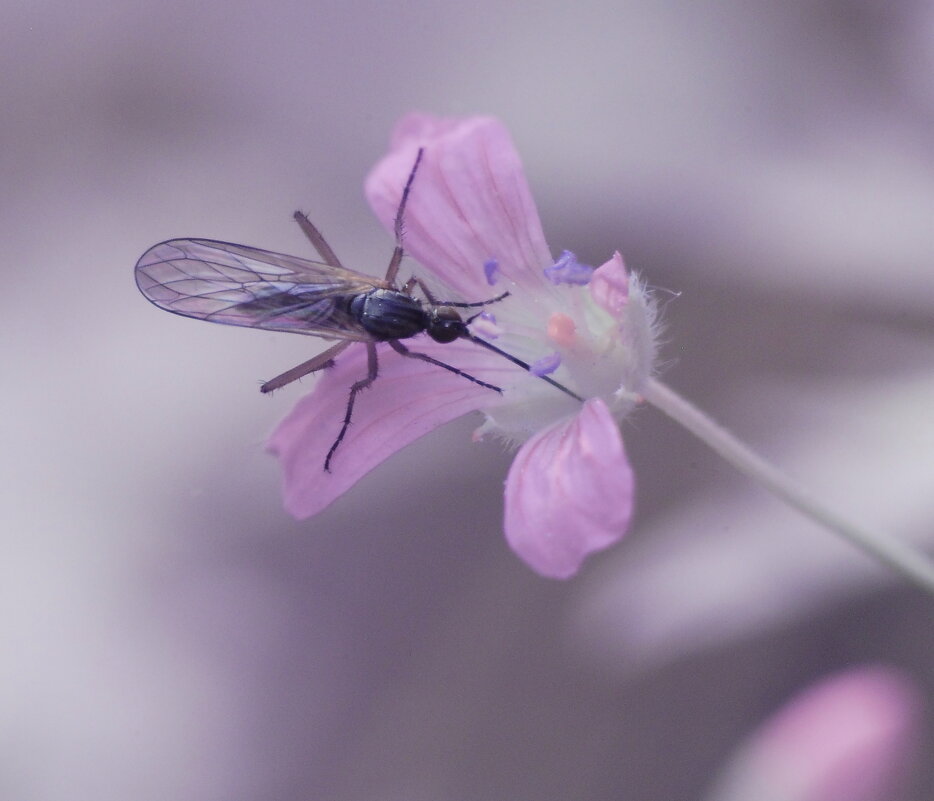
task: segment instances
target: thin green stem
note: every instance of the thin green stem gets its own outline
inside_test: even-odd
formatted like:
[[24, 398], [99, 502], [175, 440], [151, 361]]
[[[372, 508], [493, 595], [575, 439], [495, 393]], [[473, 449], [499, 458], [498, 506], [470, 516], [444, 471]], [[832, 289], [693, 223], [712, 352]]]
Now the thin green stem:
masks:
[[650, 378], [642, 392], [644, 399], [683, 426], [735, 467], [760, 483], [777, 496], [823, 527], [838, 534], [865, 552], [903, 575], [934, 596], [934, 564], [921, 552], [902, 542], [856, 526], [827, 508], [783, 473], [759, 456], [692, 404], [660, 382]]

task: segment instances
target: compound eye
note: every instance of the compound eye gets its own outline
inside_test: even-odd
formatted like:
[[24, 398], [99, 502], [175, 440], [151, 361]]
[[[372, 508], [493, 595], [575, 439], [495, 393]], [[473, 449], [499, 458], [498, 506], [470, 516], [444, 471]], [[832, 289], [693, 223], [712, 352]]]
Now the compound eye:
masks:
[[430, 337], [440, 343], [450, 343], [466, 334], [466, 327], [458, 311], [451, 307], [438, 307], [433, 310], [427, 330]]

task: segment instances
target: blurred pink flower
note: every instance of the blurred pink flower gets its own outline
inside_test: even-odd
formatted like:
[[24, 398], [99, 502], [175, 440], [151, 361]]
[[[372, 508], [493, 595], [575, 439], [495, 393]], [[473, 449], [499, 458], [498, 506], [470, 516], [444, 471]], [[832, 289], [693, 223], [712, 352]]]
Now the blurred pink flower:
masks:
[[752, 799], [759, 801], [893, 801], [918, 750], [921, 697], [913, 682], [896, 670], [880, 666], [866, 666], [837, 673], [804, 690], [755, 731], [735, 755], [709, 801], [736, 801]]
[[[391, 232], [403, 188], [420, 147], [425, 151], [405, 212], [404, 248], [425, 270], [418, 275], [440, 286], [437, 295], [476, 301], [508, 289], [510, 296], [486, 309], [470, 326], [473, 333], [533, 366], [529, 372], [467, 340], [441, 345], [422, 335], [411, 343], [413, 349], [440, 359], [504, 390], [501, 395], [429, 364], [406, 358], [381, 345], [379, 379], [358, 397], [352, 425], [327, 474], [321, 466], [343, 414], [349, 384], [367, 374], [364, 347], [351, 346], [273, 433], [268, 445], [283, 464], [285, 507], [299, 519], [316, 514], [392, 453], [436, 427], [475, 409], [487, 417], [475, 436], [491, 434], [520, 447], [505, 487], [505, 533], [513, 550], [540, 574], [560, 579], [573, 575], [588, 554], [611, 545], [625, 534], [633, 509], [633, 478], [617, 423], [633, 406], [654, 361], [653, 307], [641, 284], [627, 272], [618, 253], [597, 269], [582, 264], [567, 250], [556, 261], [549, 252], [517, 152], [506, 129], [493, 118], [443, 119], [412, 113], [397, 124], [388, 154], [376, 165], [366, 180], [366, 196], [380, 220]], [[582, 404], [540, 379], [546, 374], [587, 400]]]

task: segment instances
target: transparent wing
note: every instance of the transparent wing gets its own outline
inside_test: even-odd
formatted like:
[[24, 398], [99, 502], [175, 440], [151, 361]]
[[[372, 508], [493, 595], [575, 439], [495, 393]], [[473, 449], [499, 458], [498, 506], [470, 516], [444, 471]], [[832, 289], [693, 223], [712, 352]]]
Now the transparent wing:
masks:
[[286, 255], [240, 245], [203, 239], [177, 239], [156, 244], [140, 257], [135, 269], [136, 282], [143, 295], [158, 307], [177, 314], [224, 324], [309, 334], [334, 339], [366, 340], [371, 338], [346, 310], [348, 296], [386, 286], [384, 282], [353, 271]]

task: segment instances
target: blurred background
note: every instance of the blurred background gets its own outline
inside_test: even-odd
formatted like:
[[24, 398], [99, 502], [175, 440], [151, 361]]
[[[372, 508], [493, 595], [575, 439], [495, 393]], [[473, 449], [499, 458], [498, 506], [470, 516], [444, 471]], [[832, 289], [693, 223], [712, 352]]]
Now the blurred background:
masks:
[[[261, 443], [309, 383], [263, 398], [257, 383], [313, 356], [316, 340], [205, 324], [160, 313], [136, 292], [131, 269], [144, 249], [168, 237], [205, 236], [310, 256], [290, 213], [305, 209], [346, 264], [380, 275], [393, 245], [362, 200], [362, 178], [385, 149], [392, 124], [406, 111], [499, 115], [514, 133], [551, 247], [599, 264], [615, 249], [658, 290], [666, 326], [663, 377], [850, 517], [928, 548], [934, 543], [934, 8], [922, 0], [522, 2], [141, 2], [7, 3], [0, 8], [0, 235], [3, 245], [0, 531], [0, 797], [7, 799], [298, 799], [440, 801], [451, 799], [703, 799], [741, 739], [797, 691], [828, 673], [869, 662], [897, 667], [928, 701], [934, 686], [933, 601], [782, 506], [651, 409], [639, 410], [623, 427], [638, 480], [638, 514], [629, 538], [564, 584], [539, 578], [511, 554], [501, 534], [502, 485], [511, 457], [492, 442], [471, 444], [475, 418], [458, 421], [402, 451], [315, 519], [296, 523], [280, 508], [278, 468]], [[899, 800], [934, 798], [932, 762], [920, 757]], [[920, 713], [922, 752], [930, 747], [931, 710]]]

